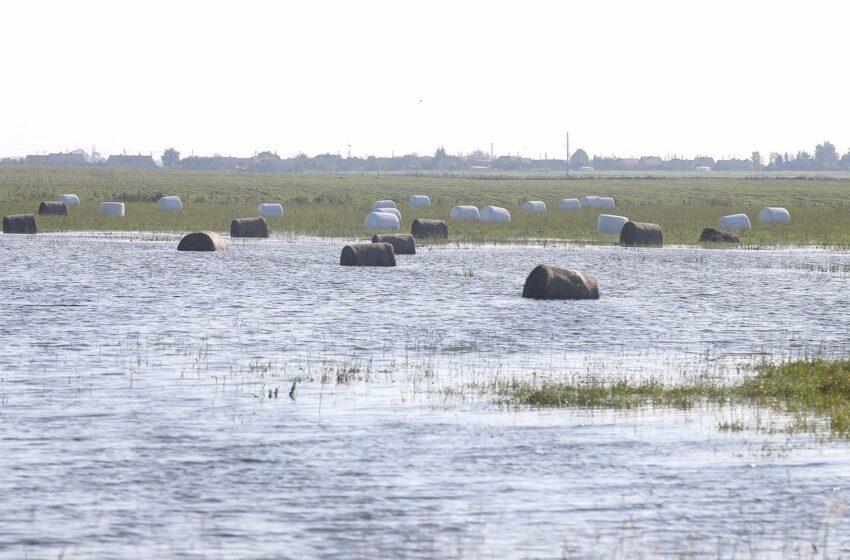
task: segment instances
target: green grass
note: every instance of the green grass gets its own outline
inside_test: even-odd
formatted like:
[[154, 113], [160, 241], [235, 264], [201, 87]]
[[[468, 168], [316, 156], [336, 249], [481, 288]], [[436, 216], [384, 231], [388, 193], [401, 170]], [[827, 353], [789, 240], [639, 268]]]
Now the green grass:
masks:
[[[630, 410], [645, 407], [664, 407], [686, 409], [708, 404], [765, 408], [790, 416], [791, 420], [785, 426], [786, 431], [816, 431], [824, 426], [831, 434], [850, 439], [850, 359], [832, 360], [818, 358], [788, 362], [776, 365], [764, 364], [757, 367], [754, 375], [733, 383], [725, 383], [709, 377], [697, 377], [675, 383], [665, 382], [653, 379], [636, 381], [622, 379], [611, 381], [579, 381], [509, 379], [497, 378], [477, 388], [496, 394], [502, 404], [539, 407], [569, 407], [599, 409]], [[721, 423], [720, 428], [729, 431], [743, 430], [743, 420]]]
[[[453, 240], [483, 242], [542, 239], [559, 239], [591, 243], [616, 243], [615, 237], [595, 234], [595, 221], [600, 210], [559, 211], [556, 204], [559, 199], [594, 194], [614, 196], [618, 202], [617, 214], [662, 225], [667, 243], [694, 244], [705, 226], [716, 226], [721, 215], [737, 212], [749, 213], [755, 230], [740, 234], [744, 245], [807, 245], [850, 246], [850, 179], [835, 177], [789, 179], [729, 177], [696, 178], [674, 177], [568, 179], [550, 175], [531, 177], [496, 177], [370, 174], [246, 174], [155, 170], [67, 169], [0, 165], [0, 214], [35, 213], [39, 202], [66, 192], [78, 194], [84, 203], [67, 217], [37, 217], [40, 231], [118, 230], [183, 232], [209, 229], [226, 233], [232, 218], [254, 216], [259, 202], [279, 202], [285, 205], [285, 218], [269, 220], [272, 232], [334, 237], [363, 237], [362, 222], [374, 199], [391, 198], [398, 202], [403, 215], [402, 230], [407, 231], [414, 217], [446, 219], [453, 204], [497, 205], [509, 208], [514, 219], [510, 224], [450, 223], [450, 233]], [[765, 205], [786, 206], [792, 214], [792, 225], [762, 226], [757, 223], [757, 212]], [[99, 216], [99, 201], [125, 201], [128, 210], [126, 218], [107, 218]], [[185, 209], [177, 214], [159, 212], [155, 202], [162, 195], [180, 195]], [[519, 205], [527, 199], [543, 199], [551, 210], [544, 214], [522, 214]], [[434, 202], [433, 208], [413, 211], [405, 203], [410, 194], [429, 194]]]

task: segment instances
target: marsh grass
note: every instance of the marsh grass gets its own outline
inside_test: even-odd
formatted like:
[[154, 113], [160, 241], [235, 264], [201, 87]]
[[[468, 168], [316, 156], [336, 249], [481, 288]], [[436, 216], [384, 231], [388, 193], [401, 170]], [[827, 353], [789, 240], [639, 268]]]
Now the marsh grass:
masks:
[[[0, 214], [35, 213], [41, 200], [51, 200], [65, 191], [79, 194], [83, 203], [66, 217], [37, 217], [39, 231], [145, 231], [182, 232], [204, 230], [227, 232], [232, 218], [255, 216], [259, 202], [280, 202], [285, 206], [284, 218], [268, 220], [272, 234], [300, 234], [321, 237], [364, 237], [363, 220], [377, 198], [395, 199], [403, 216], [401, 230], [408, 231], [414, 218], [446, 219], [453, 204], [498, 205], [510, 209], [513, 220], [507, 224], [449, 222], [451, 241], [488, 242], [567, 240], [591, 244], [616, 244], [617, 237], [594, 233], [598, 210], [561, 211], [556, 207], [559, 199], [594, 194], [615, 196], [619, 205], [614, 213], [662, 225], [667, 244], [696, 244], [703, 226], [716, 226], [721, 215], [736, 212], [748, 212], [755, 228], [740, 235], [743, 246], [796, 245], [850, 246], [850, 181], [842, 178], [753, 179], [740, 177], [694, 178], [675, 177], [642, 179], [615, 177], [581, 180], [550, 176], [536, 178], [373, 174], [252, 174], [149, 170], [65, 169], [0, 165]], [[765, 205], [786, 206], [792, 214], [791, 225], [761, 226], [755, 217]], [[99, 201], [124, 201], [127, 215], [123, 218], [106, 218], [99, 215]], [[185, 207], [179, 212], [160, 212], [155, 201], [162, 195], [180, 195]], [[540, 215], [521, 212], [520, 204], [528, 199], [545, 200], [550, 210]], [[430, 194], [433, 208], [412, 210], [405, 202], [411, 194]]]
[[[815, 432], [824, 427], [835, 436], [850, 438], [850, 359], [831, 360], [815, 358], [776, 364], [763, 364], [756, 367], [754, 375], [729, 383], [706, 376], [695, 377], [674, 383], [654, 379], [638, 380], [619, 379], [611, 381], [584, 380], [575, 381], [498, 378], [481, 385], [477, 389], [495, 393], [498, 403], [515, 406], [592, 408], [597, 409], [632, 410], [644, 407], [661, 407], [685, 409], [708, 405], [766, 408], [784, 415], [790, 419], [781, 430], [789, 432]], [[721, 422], [719, 429], [727, 431], [742, 431], [745, 425], [742, 419]]]

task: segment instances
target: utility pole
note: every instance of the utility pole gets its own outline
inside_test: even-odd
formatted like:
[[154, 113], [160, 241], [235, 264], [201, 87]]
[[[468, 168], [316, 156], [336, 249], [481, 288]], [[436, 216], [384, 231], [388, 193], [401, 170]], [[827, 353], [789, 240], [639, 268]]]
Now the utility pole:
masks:
[[566, 151], [567, 163], [569, 164], [571, 154], [570, 149], [570, 144], [569, 131], [567, 131], [566, 134]]

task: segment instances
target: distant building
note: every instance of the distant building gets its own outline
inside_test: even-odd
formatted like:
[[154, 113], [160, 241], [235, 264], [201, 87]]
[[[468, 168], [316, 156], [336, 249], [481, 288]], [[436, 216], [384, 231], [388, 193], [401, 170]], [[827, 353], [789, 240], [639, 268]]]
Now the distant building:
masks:
[[714, 168], [716, 164], [714, 158], [705, 156], [697, 157], [693, 160], [694, 167], [707, 167]]
[[24, 163], [31, 165], [54, 166], [87, 166], [88, 162], [82, 153], [53, 153], [46, 155], [27, 155]]
[[153, 169], [158, 167], [151, 156], [135, 155], [110, 155], [105, 164], [107, 167], [120, 168], [130, 168]]
[[25, 159], [25, 163], [29, 165], [47, 165], [47, 155], [27, 155]]
[[664, 163], [661, 157], [655, 156], [644, 156], [640, 158], [640, 167], [646, 169], [660, 169]]
[[618, 158], [613, 161], [612, 168], [619, 170], [633, 170], [637, 169], [639, 164], [639, 160], [635, 158]]

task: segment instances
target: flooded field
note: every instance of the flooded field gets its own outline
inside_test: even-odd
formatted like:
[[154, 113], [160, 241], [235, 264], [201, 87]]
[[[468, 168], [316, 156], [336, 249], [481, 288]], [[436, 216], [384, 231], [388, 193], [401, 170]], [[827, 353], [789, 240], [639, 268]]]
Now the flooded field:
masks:
[[[0, 558], [165, 557], [600, 557], [843, 557], [850, 554], [850, 456], [847, 443], [800, 434], [717, 430], [733, 414], [761, 414], [721, 409], [624, 411], [509, 408], [471, 387], [496, 375], [607, 378], [706, 374], [726, 379], [746, 375], [754, 364], [816, 354], [840, 357], [850, 349], [850, 252], [824, 250], [711, 250], [689, 247], [638, 250], [596, 246], [447, 245], [421, 248], [416, 256], [400, 257], [396, 269], [339, 267], [340, 241], [301, 239], [236, 241], [223, 253], [177, 253], [175, 235], [49, 235], [1, 237], [0, 420]], [[520, 299], [524, 277], [539, 262], [576, 268], [596, 275], [603, 295], [599, 301], [543, 302]]]

